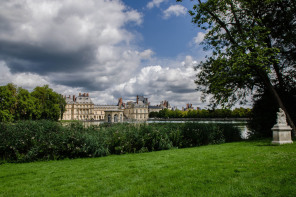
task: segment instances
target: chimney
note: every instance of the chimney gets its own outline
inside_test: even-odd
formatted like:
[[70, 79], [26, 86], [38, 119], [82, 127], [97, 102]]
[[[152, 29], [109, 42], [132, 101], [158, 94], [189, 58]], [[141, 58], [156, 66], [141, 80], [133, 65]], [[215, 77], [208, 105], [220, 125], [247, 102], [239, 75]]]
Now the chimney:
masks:
[[79, 96], [81, 96], [81, 93], [79, 93]]
[[89, 97], [89, 93], [87, 93], [86, 96]]
[[138, 103], [139, 98], [137, 94], [137, 105]]
[[85, 97], [85, 93], [83, 93], [84, 98]]
[[122, 98], [119, 98], [118, 102], [118, 106], [121, 107], [122, 105]]
[[73, 100], [75, 103], [75, 95], [73, 95]]

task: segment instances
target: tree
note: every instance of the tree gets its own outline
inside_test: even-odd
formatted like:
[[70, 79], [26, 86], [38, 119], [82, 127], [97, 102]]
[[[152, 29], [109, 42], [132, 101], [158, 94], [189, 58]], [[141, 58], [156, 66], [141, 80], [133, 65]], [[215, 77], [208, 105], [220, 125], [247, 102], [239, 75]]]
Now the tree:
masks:
[[0, 122], [12, 122], [16, 120], [34, 120], [41, 119], [58, 120], [65, 111], [65, 107], [66, 103], [62, 96], [55, 92], [51, 89], [47, 85], [42, 87], [36, 87], [32, 93], [29, 93], [29, 91], [20, 87], [18, 89], [16, 85], [10, 83], [5, 86], [0, 86]]
[[36, 105], [37, 109], [39, 109], [41, 115], [40, 116], [41, 119], [46, 119], [53, 120], [57, 121], [65, 111], [65, 107], [66, 103], [62, 96], [55, 92], [50, 88], [46, 85], [42, 87], [37, 86], [31, 94], [36, 100]]
[[296, 74], [295, 70], [296, 66], [296, 4], [295, 0], [207, 0], [204, 1], [198, 0], [190, 12], [192, 18], [192, 22], [207, 31], [204, 42], [205, 48], [212, 50], [212, 55], [198, 65], [199, 72], [196, 82], [198, 89], [207, 94], [213, 95], [213, 103], [225, 106], [231, 106], [238, 101], [246, 101], [246, 96], [259, 91], [263, 92], [268, 91], [276, 101], [279, 107], [285, 111], [288, 122], [295, 132], [295, 125], [288, 110], [289, 106], [284, 101], [283, 97], [288, 92], [293, 92], [295, 88]]
[[31, 95], [28, 90], [27, 90], [20, 87], [18, 88], [17, 89], [17, 94], [16, 99], [17, 97], [17, 103], [15, 117], [16, 120], [28, 120], [37, 119], [41, 116], [38, 114], [38, 110], [36, 107], [36, 99], [33, 97]]
[[5, 86], [0, 86], [0, 122], [9, 122], [14, 121], [14, 116], [16, 111], [17, 97], [16, 99], [17, 95], [16, 86], [10, 83]]

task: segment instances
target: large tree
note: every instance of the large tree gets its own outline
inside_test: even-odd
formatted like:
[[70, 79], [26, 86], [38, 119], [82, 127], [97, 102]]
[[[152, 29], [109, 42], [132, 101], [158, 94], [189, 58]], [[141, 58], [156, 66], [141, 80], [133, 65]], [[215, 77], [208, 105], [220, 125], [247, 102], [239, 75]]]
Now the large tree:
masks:
[[16, 107], [17, 101], [17, 91], [16, 86], [10, 83], [5, 86], [0, 86], [0, 122], [10, 122], [14, 120], [14, 116], [16, 111], [17, 105]]
[[213, 95], [213, 101], [217, 104], [228, 105], [232, 105], [238, 101], [246, 100], [247, 95], [260, 91], [269, 91], [277, 102], [279, 107], [283, 109], [286, 113], [288, 122], [295, 132], [295, 126], [283, 98], [284, 92], [294, 92], [290, 90], [295, 89], [296, 74], [295, 70], [296, 66], [296, 0], [196, 0], [196, 3], [190, 13], [192, 17], [192, 22], [196, 24], [207, 32], [203, 43], [206, 49], [212, 50], [212, 54], [197, 66], [200, 71], [197, 78], [198, 89], [207, 94]]
[[66, 103], [64, 98], [59, 94], [55, 92], [50, 88], [46, 85], [42, 87], [37, 86], [31, 94], [36, 100], [37, 101], [36, 105], [41, 111], [41, 119], [58, 120], [62, 115], [65, 111], [65, 107]]
[[65, 107], [66, 103], [64, 98], [59, 94], [55, 92], [50, 88], [46, 85], [42, 87], [36, 87], [32, 93], [27, 90], [22, 88], [10, 83], [5, 86], [0, 86], [0, 122], [12, 122], [18, 120], [36, 120], [41, 119], [58, 120], [62, 115], [65, 111]]
[[17, 89], [17, 102], [15, 116], [15, 120], [28, 120], [39, 119], [41, 115], [39, 106], [37, 103], [38, 102], [36, 98], [32, 97], [29, 91], [20, 87], [18, 88]]

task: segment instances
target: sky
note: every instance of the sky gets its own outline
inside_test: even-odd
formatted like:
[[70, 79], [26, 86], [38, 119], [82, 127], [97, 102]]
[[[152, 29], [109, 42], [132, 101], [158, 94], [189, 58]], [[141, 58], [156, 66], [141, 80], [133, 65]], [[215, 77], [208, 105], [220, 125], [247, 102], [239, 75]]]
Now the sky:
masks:
[[195, 107], [206, 108], [207, 103], [202, 103], [200, 99], [201, 93], [196, 91], [195, 81], [197, 72], [193, 68], [204, 59], [206, 53], [200, 43], [206, 34], [192, 23], [188, 12], [193, 6], [191, 1], [176, 2], [172, 0], [38, 0], [1, 0], [0, 9], [0, 85], [12, 83], [31, 91], [37, 86], [49, 85], [53, 90], [63, 95], [76, 95], [80, 93], [89, 93], [94, 103], [102, 105], [109, 104], [117, 104], [118, 98], [122, 97], [124, 101], [135, 100], [138, 94], [147, 97], [152, 106], [157, 104], [166, 99], [173, 106], [180, 108], [190, 102]]

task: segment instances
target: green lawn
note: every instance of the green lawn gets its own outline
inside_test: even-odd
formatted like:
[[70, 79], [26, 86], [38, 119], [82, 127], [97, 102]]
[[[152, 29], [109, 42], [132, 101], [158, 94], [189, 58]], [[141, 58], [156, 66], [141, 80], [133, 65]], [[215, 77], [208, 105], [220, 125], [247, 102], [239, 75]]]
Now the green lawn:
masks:
[[256, 142], [242, 142], [183, 149], [178, 149], [148, 153], [104, 157], [98, 158], [40, 162], [17, 164], [6, 164], [0, 165], [0, 196], [286, 196], [296, 196], [296, 144], [277, 146], [271, 146], [269, 141]]

